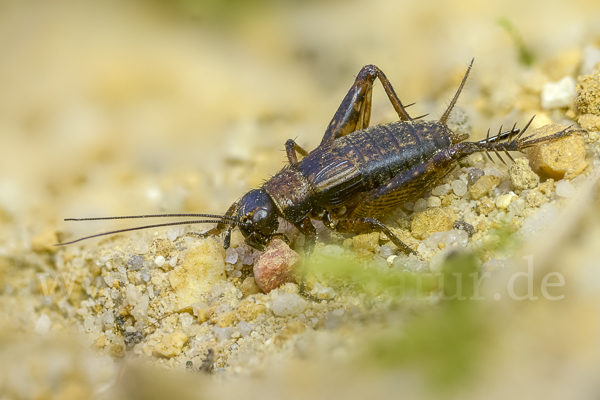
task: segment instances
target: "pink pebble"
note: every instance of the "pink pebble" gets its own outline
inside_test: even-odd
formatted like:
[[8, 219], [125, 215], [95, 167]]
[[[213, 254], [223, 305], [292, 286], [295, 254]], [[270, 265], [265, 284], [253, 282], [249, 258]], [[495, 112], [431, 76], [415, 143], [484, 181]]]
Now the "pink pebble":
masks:
[[287, 245], [284, 241], [276, 238], [270, 242], [265, 251], [254, 265], [254, 278], [257, 285], [263, 292], [267, 293], [284, 283], [292, 282], [296, 282], [296, 272], [299, 265], [300, 256]]

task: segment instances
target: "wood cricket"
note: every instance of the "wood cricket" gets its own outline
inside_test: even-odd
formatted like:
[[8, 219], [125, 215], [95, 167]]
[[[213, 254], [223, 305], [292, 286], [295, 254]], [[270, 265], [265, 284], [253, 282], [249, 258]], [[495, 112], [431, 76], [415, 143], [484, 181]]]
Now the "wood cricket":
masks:
[[[168, 214], [99, 218], [66, 219], [72, 221], [161, 217], [183, 217], [204, 219], [143, 226], [97, 234], [59, 245], [64, 245], [95, 237], [135, 230], [185, 224], [216, 223], [215, 227], [201, 234], [192, 234], [199, 237], [216, 236], [225, 232], [224, 247], [229, 247], [232, 230], [237, 226], [250, 246], [262, 252], [273, 238], [280, 237], [289, 242], [283, 233], [277, 233], [280, 217], [294, 225], [305, 237], [305, 252], [310, 253], [316, 243], [316, 230], [312, 221], [323, 221], [327, 227], [337, 232], [355, 234], [382, 232], [400, 249], [409, 253], [415, 253], [377, 218], [393, 209], [417, 198], [455, 168], [460, 160], [476, 152], [493, 152], [504, 162], [499, 153], [504, 152], [512, 161], [509, 151], [518, 151], [570, 135], [573, 131], [568, 129], [542, 138], [523, 137], [533, 117], [521, 131], [514, 126], [511, 130], [492, 136], [477, 142], [464, 142], [469, 136], [454, 133], [446, 126], [449, 116], [458, 99], [473, 65], [472, 60], [459, 87], [446, 110], [438, 121], [425, 121], [422, 116], [411, 118], [384, 73], [372, 64], [362, 68], [327, 128], [319, 146], [309, 153], [291, 139], [286, 142], [285, 147], [289, 163], [257, 189], [253, 189], [232, 204], [224, 215], [204, 214]], [[373, 84], [378, 77], [400, 120], [395, 122], [369, 127]]]

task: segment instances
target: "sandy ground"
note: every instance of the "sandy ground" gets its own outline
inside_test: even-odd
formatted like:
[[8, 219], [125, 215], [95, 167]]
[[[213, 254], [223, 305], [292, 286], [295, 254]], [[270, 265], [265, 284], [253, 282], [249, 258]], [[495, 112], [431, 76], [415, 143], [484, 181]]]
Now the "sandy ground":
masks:
[[[232, 276], [219, 243], [193, 240], [170, 228], [89, 241], [57, 250], [52, 243], [131, 225], [108, 222], [64, 223], [63, 217], [145, 214], [168, 212], [223, 213], [233, 201], [280, 169], [285, 161], [284, 142], [291, 137], [308, 150], [317, 146], [334, 112], [363, 64], [377, 64], [387, 75], [404, 103], [417, 102], [410, 113], [434, 119], [442, 114], [472, 57], [476, 63], [456, 113], [466, 116], [472, 139], [482, 139], [487, 129], [524, 123], [536, 113], [535, 128], [551, 123], [572, 124], [578, 119], [565, 108], [542, 109], [540, 99], [544, 84], [584, 74], [590, 48], [600, 48], [600, 6], [595, 2], [387, 2], [258, 2], [251, 6], [241, 2], [73, 2], [0, 2], [0, 134], [2, 145], [0, 164], [0, 394], [5, 398], [210, 398], [399, 397], [467, 398], [520, 396], [531, 398], [597, 397], [600, 343], [598, 244], [600, 230], [594, 164], [595, 149], [587, 137], [589, 169], [575, 182], [576, 192], [569, 201], [547, 195], [558, 214], [537, 239], [503, 254], [516, 265], [483, 264], [493, 275], [482, 290], [484, 301], [464, 302], [397, 298], [380, 288], [355, 291], [317, 274], [316, 280], [337, 290], [334, 300], [308, 303], [307, 312], [285, 317], [274, 315], [273, 306], [279, 296], [296, 293], [293, 284], [268, 295], [257, 294], [252, 301], [265, 309], [252, 336], [237, 325], [213, 319], [200, 323], [198, 315], [172, 316], [133, 349], [125, 349], [124, 334], [144, 330], [131, 315], [145, 294], [152, 304], [144, 326], [181, 305], [170, 274], [203, 245], [224, 269], [200, 290], [210, 313], [238, 312], [247, 294], [240, 292], [243, 279]], [[528, 262], [533, 266], [533, 300], [515, 300], [504, 293], [515, 271], [529, 273]], [[397, 119], [379, 84], [374, 93], [372, 123], [382, 123]], [[560, 301], [549, 300], [540, 287], [546, 274], [556, 272], [564, 276], [565, 286], [548, 289], [553, 296], [565, 295]], [[350, 254], [342, 239], [326, 236], [318, 252], [326, 258], [339, 247]], [[198, 370], [210, 349], [216, 350], [212, 375], [185, 370], [189, 360]], [[164, 259], [176, 259], [171, 267], [157, 267], [160, 238], [173, 244]], [[49, 297], [47, 290], [64, 272], [75, 273], [74, 286], [58, 287]], [[383, 241], [359, 254], [373, 266], [382, 254]], [[100, 318], [110, 308], [123, 318], [123, 326]], [[132, 254], [154, 263], [132, 272]], [[232, 326], [231, 337], [220, 340], [218, 325]], [[520, 60], [520, 49], [534, 56], [530, 66]], [[507, 23], [515, 29], [524, 47], [504, 27]], [[163, 294], [153, 301], [148, 286]], [[481, 232], [471, 243], [488, 240]], [[239, 265], [244, 278], [252, 269]], [[149, 268], [150, 282], [141, 276]]]

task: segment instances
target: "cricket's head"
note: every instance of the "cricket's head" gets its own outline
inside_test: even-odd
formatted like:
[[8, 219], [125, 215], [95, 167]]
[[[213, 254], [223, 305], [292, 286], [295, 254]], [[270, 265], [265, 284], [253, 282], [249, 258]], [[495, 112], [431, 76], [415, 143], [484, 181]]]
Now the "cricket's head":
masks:
[[278, 216], [276, 207], [269, 195], [262, 189], [254, 189], [243, 196], [239, 203], [237, 211], [237, 218], [239, 221], [239, 228], [246, 239], [246, 243], [259, 250], [263, 250], [268, 241], [272, 238], [279, 226]]

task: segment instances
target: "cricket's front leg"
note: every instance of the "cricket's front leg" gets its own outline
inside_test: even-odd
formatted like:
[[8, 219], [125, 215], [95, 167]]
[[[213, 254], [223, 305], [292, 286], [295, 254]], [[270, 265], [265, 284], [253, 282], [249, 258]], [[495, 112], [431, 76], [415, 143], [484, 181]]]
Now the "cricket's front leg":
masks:
[[287, 157], [290, 164], [294, 164], [298, 162], [298, 159], [297, 154], [298, 152], [301, 156], [305, 157], [308, 153], [305, 149], [300, 146], [292, 139], [288, 139], [285, 144]]
[[310, 258], [315, 246], [316, 240], [316, 230], [309, 217], [307, 217], [302, 221], [295, 224], [295, 227], [304, 235], [305, 239], [304, 250], [305, 254], [305, 258], [303, 264], [301, 273], [300, 292], [304, 295], [310, 297], [310, 295], [306, 293], [306, 277], [308, 270], [308, 265]]
[[417, 255], [417, 253], [404, 243], [388, 228], [381, 222], [374, 218], [362, 218], [358, 219], [344, 219], [340, 220], [334, 225], [333, 229], [338, 232], [343, 233], [361, 234], [375, 232], [382, 232], [400, 249], [405, 252]]
[[[209, 236], [216, 236], [220, 234], [226, 230], [226, 234], [224, 240], [224, 248], [228, 249], [230, 245], [231, 233], [235, 225], [230, 224], [221, 222], [218, 222], [215, 227], [203, 233], [193, 232], [189, 232], [185, 235], [198, 238], [205, 238]], [[232, 217], [237, 212], [239, 201], [234, 202], [223, 216], [227, 217]]]

